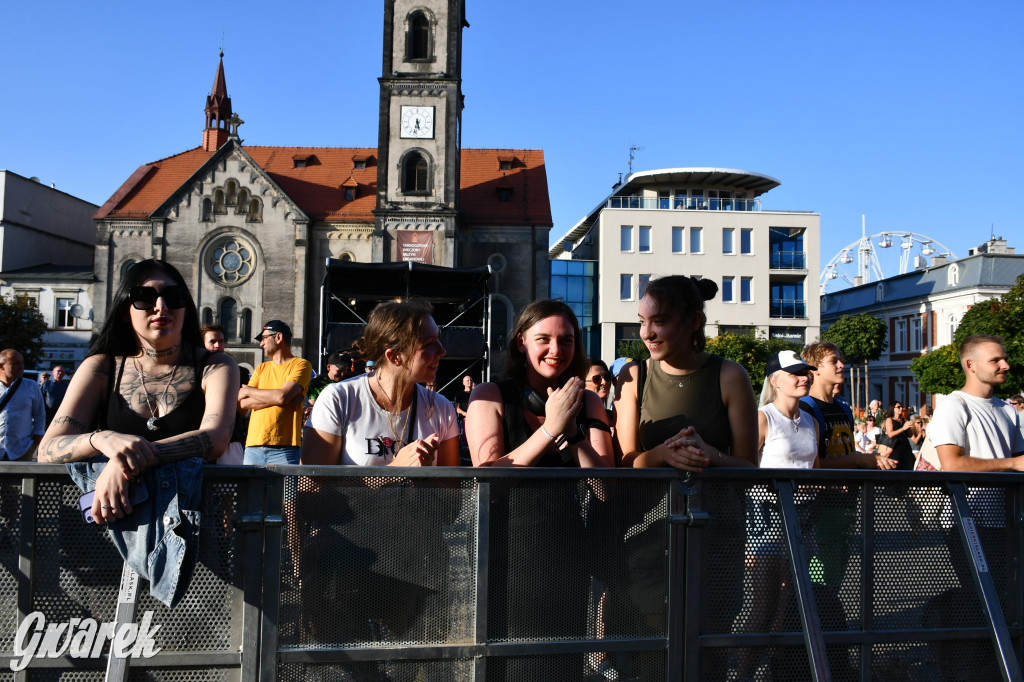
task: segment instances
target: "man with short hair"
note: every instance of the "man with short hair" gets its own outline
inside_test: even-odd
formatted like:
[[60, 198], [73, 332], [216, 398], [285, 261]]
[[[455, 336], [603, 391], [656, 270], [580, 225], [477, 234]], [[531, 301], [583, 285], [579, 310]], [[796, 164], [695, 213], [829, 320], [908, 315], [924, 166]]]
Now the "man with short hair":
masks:
[[214, 352], [223, 352], [225, 347], [225, 329], [223, 325], [218, 325], [210, 324], [202, 327], [201, 330], [204, 346], [208, 350]]
[[1019, 427], [1019, 416], [1015, 407], [994, 396], [995, 389], [1005, 383], [1010, 368], [1001, 337], [977, 334], [968, 337], [960, 344], [959, 355], [966, 379], [963, 388], [947, 396], [936, 408], [928, 427], [928, 436], [935, 447], [944, 471], [974, 471], [979, 472], [1024, 471], [1024, 438]]
[[24, 360], [20, 353], [12, 349], [0, 350], [0, 461], [31, 461], [37, 446], [45, 432], [46, 424], [46, 415], [44, 401], [37, 381], [24, 381]]
[[310, 408], [321, 392], [328, 386], [348, 377], [351, 359], [344, 351], [333, 351], [328, 357], [325, 372], [312, 379], [309, 385], [307, 404]]
[[244, 455], [244, 464], [263, 466], [270, 464], [299, 464], [304, 397], [310, 381], [312, 370], [311, 364], [304, 359], [293, 356], [290, 349], [292, 334], [289, 326], [281, 320], [270, 320], [256, 337], [269, 360], [259, 365], [253, 373], [248, 384], [239, 389], [239, 407], [244, 410], [252, 410]]
[[1018, 423], [1020, 431], [1024, 436], [1024, 413], [1024, 395], [1018, 394], [1010, 398], [1009, 403], [1016, 411], [1018, 415]]
[[62, 365], [53, 366], [52, 373], [52, 378], [40, 386], [44, 401], [47, 427], [53, 419], [63, 400], [70, 382], [65, 379], [66, 374], [65, 369]]
[[801, 355], [803, 360], [814, 367], [810, 372], [811, 379], [810, 394], [801, 399], [801, 408], [815, 418], [819, 425], [819, 455], [821, 468], [866, 468], [893, 469], [897, 463], [880, 454], [857, 452], [854, 434], [854, 422], [851, 409], [843, 399], [834, 397], [834, 390], [845, 382], [845, 363], [841, 352], [835, 344], [830, 342], [815, 342], [802, 349]]

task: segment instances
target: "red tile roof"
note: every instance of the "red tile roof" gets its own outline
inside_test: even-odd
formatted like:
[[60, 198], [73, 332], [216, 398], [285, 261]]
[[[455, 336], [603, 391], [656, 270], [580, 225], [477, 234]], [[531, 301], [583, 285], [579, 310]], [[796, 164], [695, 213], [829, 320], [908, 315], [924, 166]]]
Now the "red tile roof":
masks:
[[[307, 215], [316, 220], [373, 223], [372, 210], [376, 206], [377, 148], [351, 148], [243, 146], [250, 156]], [[509, 224], [552, 225], [543, 150], [462, 149], [460, 200], [464, 222], [472, 224]], [[214, 154], [199, 147], [140, 167], [95, 214], [96, 219], [144, 219], [150, 215], [194, 174]], [[352, 184], [350, 178], [359, 184], [356, 200], [344, 202], [344, 187]], [[498, 187], [512, 190], [507, 202], [499, 201]], [[514, 159], [510, 170], [499, 170], [499, 160]], [[296, 168], [294, 160], [317, 157], [303, 168]], [[369, 159], [364, 169], [356, 169], [354, 160]]]

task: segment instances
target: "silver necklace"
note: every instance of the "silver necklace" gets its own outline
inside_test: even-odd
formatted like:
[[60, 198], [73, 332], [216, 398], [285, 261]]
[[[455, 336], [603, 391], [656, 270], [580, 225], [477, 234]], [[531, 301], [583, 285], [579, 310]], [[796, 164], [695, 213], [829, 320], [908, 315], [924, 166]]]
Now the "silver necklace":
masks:
[[[157, 423], [158, 419], [157, 414], [157, 410], [153, 405], [151, 401], [151, 396], [145, 384], [145, 378], [137, 359], [133, 359], [134, 364], [140, 380], [143, 389], [147, 404], [151, 412], [151, 416], [147, 421], [146, 426], [151, 431], [157, 431], [160, 427]], [[161, 398], [166, 405], [166, 396], [170, 386], [173, 381], [177, 368], [177, 363], [173, 367]], [[157, 407], [161, 404], [158, 401]]]

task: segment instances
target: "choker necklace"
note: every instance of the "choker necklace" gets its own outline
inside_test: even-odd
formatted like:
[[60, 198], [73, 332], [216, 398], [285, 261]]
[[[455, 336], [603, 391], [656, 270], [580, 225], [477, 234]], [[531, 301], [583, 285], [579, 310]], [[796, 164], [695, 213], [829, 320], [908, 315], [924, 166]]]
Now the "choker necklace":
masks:
[[[134, 364], [140, 380], [143, 389], [147, 404], [150, 409], [152, 416], [147, 420], [146, 425], [150, 431], [157, 431], [160, 427], [158, 424], [157, 411], [154, 407], [151, 401], [151, 396], [145, 384], [145, 379], [138, 362], [137, 359], [133, 359]], [[177, 363], [173, 368], [162, 395], [161, 398], [166, 404], [166, 396], [170, 386], [173, 381], [177, 368]], [[158, 400], [157, 407], [160, 404]]]

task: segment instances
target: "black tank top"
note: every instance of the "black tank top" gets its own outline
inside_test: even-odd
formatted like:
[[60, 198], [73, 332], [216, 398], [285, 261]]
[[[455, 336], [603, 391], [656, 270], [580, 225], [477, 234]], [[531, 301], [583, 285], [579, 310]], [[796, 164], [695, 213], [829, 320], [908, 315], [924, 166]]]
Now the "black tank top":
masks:
[[[205, 397], [201, 385], [202, 369], [211, 353], [205, 349], [203, 354], [199, 356], [193, 369], [195, 373], [194, 385], [184, 401], [169, 413], [156, 420], [157, 430], [153, 431], [147, 427], [148, 418], [141, 416], [133, 411], [118, 391], [127, 358], [122, 356], [115, 381], [111, 382], [108, 388], [107, 409], [99, 411], [99, 427], [120, 433], [138, 436], [150, 441], [156, 441], [198, 429], [201, 423], [205, 410]], [[109, 356], [109, 376], [113, 375], [115, 361], [114, 356]]]

